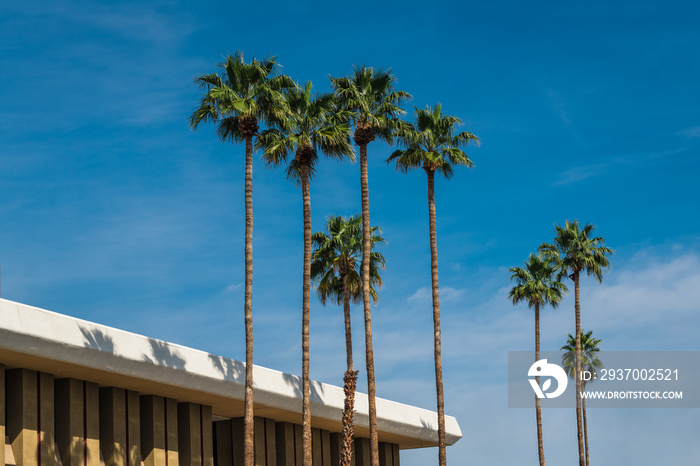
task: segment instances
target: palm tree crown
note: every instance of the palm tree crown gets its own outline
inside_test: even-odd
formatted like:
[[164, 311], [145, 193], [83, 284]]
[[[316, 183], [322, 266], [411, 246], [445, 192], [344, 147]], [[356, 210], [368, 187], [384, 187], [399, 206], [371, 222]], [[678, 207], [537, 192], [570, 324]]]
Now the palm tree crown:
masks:
[[600, 237], [592, 237], [592, 233], [595, 228], [593, 224], [587, 224], [581, 229], [577, 220], [571, 222], [567, 220], [564, 227], [555, 224], [556, 235], [553, 244], [543, 243], [539, 248], [542, 253], [554, 261], [559, 269], [559, 279], [570, 273], [578, 273], [584, 271], [590, 276], [594, 276], [598, 281], [602, 283], [603, 271], [611, 266], [607, 255], [613, 255], [614, 251], [604, 245], [604, 239]]
[[568, 291], [566, 286], [559, 281], [553, 278], [558, 269], [549, 261], [537, 255], [530, 254], [529, 258], [525, 263], [525, 268], [517, 267], [509, 269], [511, 273], [511, 280], [516, 281], [516, 286], [510, 290], [508, 297], [512, 299], [513, 305], [522, 302], [527, 302], [529, 307], [533, 307], [538, 304], [544, 305], [548, 304], [555, 308], [560, 304], [564, 294]]
[[217, 126], [217, 133], [222, 140], [242, 141], [257, 134], [259, 120], [271, 126], [284, 115], [285, 101], [281, 93], [283, 89], [295, 87], [295, 83], [288, 76], [279, 74], [279, 66], [276, 61], [276, 57], [269, 57], [258, 61], [254, 56], [249, 63], [245, 63], [242, 55], [238, 51], [233, 55], [228, 55], [222, 63], [218, 65], [219, 72], [207, 74], [195, 78], [195, 84], [205, 90], [198, 107], [190, 117], [190, 126], [196, 129], [202, 122], [207, 123], [214, 122]]
[[417, 168], [422, 168], [427, 172], [440, 172], [447, 178], [451, 178], [453, 174], [453, 167], [460, 165], [472, 168], [473, 163], [461, 148], [466, 147], [469, 142], [479, 144], [479, 138], [467, 131], [455, 134], [455, 127], [462, 122], [456, 117], [442, 114], [441, 105], [437, 103], [433, 108], [427, 107], [423, 110], [415, 108], [416, 116], [414, 125], [408, 125], [401, 128], [396, 136], [405, 149], [396, 151], [388, 158], [387, 163], [395, 161], [397, 170], [404, 172]]
[[[311, 272], [311, 279], [317, 281], [317, 293], [322, 304], [326, 304], [329, 298], [340, 306], [343, 302], [343, 278], [348, 287], [352, 303], [362, 303], [361, 272], [362, 248], [362, 219], [358, 216], [352, 216], [348, 218], [340, 216], [332, 216], [327, 218], [327, 234], [323, 232], [317, 232], [312, 235], [312, 239], [314, 250], [312, 257]], [[373, 251], [370, 256], [370, 284], [372, 297], [376, 305], [378, 298], [377, 289], [383, 285], [378, 269], [384, 269], [385, 259], [381, 252]], [[371, 246], [385, 242], [378, 227], [372, 227]]]
[[276, 117], [277, 127], [263, 131], [258, 138], [258, 146], [264, 148], [263, 158], [269, 165], [276, 165], [286, 161], [291, 153], [296, 154], [287, 169], [287, 175], [290, 180], [300, 182], [302, 164], [310, 168], [309, 176], [313, 176], [314, 166], [318, 159], [319, 151], [332, 158], [340, 159], [347, 157], [354, 161], [354, 155], [349, 142], [349, 113], [337, 108], [335, 97], [330, 93], [319, 94], [314, 98], [312, 94], [312, 82], [307, 82], [303, 88], [292, 88], [285, 90], [284, 95], [289, 112], [283, 117]]
[[359, 145], [365, 145], [375, 140], [375, 135], [390, 143], [392, 139], [392, 133], [402, 124], [398, 117], [406, 112], [400, 107], [404, 101], [412, 97], [406, 92], [396, 90], [394, 85], [396, 81], [390, 70], [377, 70], [363, 65], [353, 67], [353, 72], [349, 77], [330, 78], [341, 106], [352, 113], [355, 126], [354, 142]]
[[[603, 362], [597, 357], [600, 350], [599, 345], [603, 341], [592, 337], [592, 331], [586, 332], [581, 331], [580, 335], [581, 347], [581, 370], [590, 373], [592, 377], [590, 380], [594, 380], [597, 375], [597, 371], [603, 368]], [[564, 369], [571, 379], [576, 379], [576, 366], [575, 349], [576, 339], [573, 335], [568, 334], [567, 339], [567, 343], [560, 349], [567, 352], [562, 355], [562, 364]]]

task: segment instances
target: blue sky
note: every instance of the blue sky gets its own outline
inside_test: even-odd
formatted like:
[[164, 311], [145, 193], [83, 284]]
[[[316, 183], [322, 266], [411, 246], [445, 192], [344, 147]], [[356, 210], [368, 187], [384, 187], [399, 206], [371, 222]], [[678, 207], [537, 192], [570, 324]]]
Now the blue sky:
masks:
[[[406, 109], [442, 102], [444, 113], [459, 116], [483, 144], [467, 150], [476, 166], [436, 185], [447, 413], [457, 416], [465, 437], [447, 452], [451, 464], [534, 464], [537, 458], [534, 411], [507, 408], [506, 352], [533, 348], [533, 313], [508, 303], [509, 268], [520, 264], [568, 218], [594, 223], [616, 253], [603, 285], [585, 279], [582, 288], [583, 328], [593, 329], [607, 350], [698, 350], [700, 283], [700, 189], [697, 182], [700, 146], [700, 9], [695, 2], [623, 1], [576, 4], [511, 2], [277, 2], [53, 2], [0, 3], [0, 260], [3, 297], [242, 360], [243, 356], [243, 147], [218, 142], [211, 127], [192, 132], [186, 122], [200, 95], [191, 79], [212, 71], [225, 53], [241, 50], [247, 57], [277, 55], [285, 73], [325, 91], [329, 75], [346, 75], [356, 63], [393, 69], [400, 88], [415, 96]], [[434, 410], [426, 183], [423, 172], [401, 175], [383, 162], [393, 149], [378, 142], [369, 146], [371, 220], [387, 238], [385, 286], [373, 315], [378, 395]], [[256, 159], [254, 171], [254, 295], [256, 364], [300, 374], [302, 219], [300, 190]], [[700, 454], [696, 439], [700, 424], [695, 410], [596, 410], [589, 414], [592, 458], [600, 463], [699, 464]], [[325, 216], [360, 211], [359, 166], [323, 161], [311, 189], [313, 230], [323, 229]], [[338, 385], [345, 362], [340, 310], [312, 301], [311, 376]], [[545, 452], [551, 464], [572, 464], [576, 461], [575, 415], [567, 410], [546, 410], [543, 415]], [[557, 311], [545, 310], [542, 317], [543, 349], [558, 349], [574, 324], [570, 298]], [[405, 466], [435, 462], [435, 450], [403, 453]], [[355, 310], [356, 360], [361, 361], [361, 312]]]

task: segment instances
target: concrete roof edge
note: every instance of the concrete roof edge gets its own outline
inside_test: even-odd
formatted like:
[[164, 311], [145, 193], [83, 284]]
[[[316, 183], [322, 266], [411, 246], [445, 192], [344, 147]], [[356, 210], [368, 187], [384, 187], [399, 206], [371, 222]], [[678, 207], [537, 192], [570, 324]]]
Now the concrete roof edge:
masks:
[[[244, 397], [245, 363], [173, 343], [102, 325], [0, 298], [0, 348], [44, 358], [160, 382], [171, 385], [240, 400]], [[378, 426], [380, 430], [430, 442], [437, 442], [437, 416], [435, 412], [377, 397]], [[288, 410], [291, 402], [301, 399], [301, 377], [254, 365], [255, 402], [268, 406]], [[343, 408], [343, 392], [342, 387], [311, 381], [311, 401], [314, 418], [339, 419]], [[367, 395], [358, 392], [356, 396], [356, 425], [369, 426]], [[453, 444], [463, 435], [455, 418], [446, 416], [447, 444]]]

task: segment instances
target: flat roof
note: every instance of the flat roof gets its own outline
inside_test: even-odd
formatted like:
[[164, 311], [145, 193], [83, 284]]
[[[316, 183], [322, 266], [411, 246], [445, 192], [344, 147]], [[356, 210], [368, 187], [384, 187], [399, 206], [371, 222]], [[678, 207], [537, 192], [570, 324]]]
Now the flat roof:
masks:
[[[0, 298], [0, 363], [9, 368], [24, 368], [51, 373], [58, 377], [70, 377], [97, 383], [101, 386], [113, 386], [173, 398], [181, 402], [192, 402], [212, 406], [214, 415], [227, 418], [243, 416], [244, 402], [245, 363], [183, 346], [90, 322]], [[397, 444], [403, 449], [437, 446], [437, 416], [435, 412], [377, 397], [376, 402], [379, 441]], [[302, 384], [301, 377], [254, 365], [254, 407], [256, 416], [301, 424], [302, 398]], [[340, 433], [344, 397], [342, 387], [310, 381], [312, 426]], [[357, 392], [355, 402], [355, 432], [357, 436], [369, 437], [368, 403], [366, 394]], [[463, 436], [455, 417], [445, 416], [447, 445], [452, 445]]]

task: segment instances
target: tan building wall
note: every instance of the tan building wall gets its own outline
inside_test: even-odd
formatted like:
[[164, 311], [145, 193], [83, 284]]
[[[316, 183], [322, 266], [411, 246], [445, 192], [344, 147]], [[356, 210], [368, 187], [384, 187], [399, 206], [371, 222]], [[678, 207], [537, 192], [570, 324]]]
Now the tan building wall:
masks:
[[141, 423], [140, 427], [141, 437], [141, 451], [145, 466], [155, 466], [167, 464], [179, 464], [179, 443], [177, 417], [177, 402], [173, 399], [152, 395], [141, 396], [140, 403]]
[[6, 442], [5, 437], [6, 437], [5, 418], [5, 369], [4, 365], [0, 365], [0, 438], [2, 441], [2, 445], [0, 445], [0, 465], [5, 465], [5, 446]]
[[100, 445], [105, 464], [120, 466], [141, 465], [141, 425], [140, 398], [137, 392], [120, 388], [104, 387], [99, 390], [99, 403]]
[[[97, 383], [71, 378], [55, 379], [53, 374], [18, 368], [7, 369], [0, 363], [0, 438], [7, 436], [10, 455], [5, 455], [5, 449], [0, 448], [0, 465], [13, 464], [20, 466], [138, 466], [146, 466], [238, 466], [243, 464], [243, 418], [213, 421], [212, 407], [154, 395], [143, 394], [121, 387], [99, 387]], [[255, 466], [302, 466], [301, 425], [260, 417], [255, 417]], [[341, 434], [313, 427], [312, 432], [313, 466], [334, 466], [338, 464]], [[380, 442], [380, 466], [399, 466], [398, 445]], [[354, 445], [353, 466], [369, 466], [369, 439], [357, 438]]]
[[5, 371], [6, 414], [5, 412], [6, 431], [14, 459], [18, 465], [34, 466], [52, 464], [55, 456], [54, 431], [54, 384], [53, 375], [24, 369], [13, 369]]
[[[302, 425], [280, 422], [260, 417], [255, 417], [255, 466], [302, 466]], [[237, 466], [243, 464], [243, 417], [214, 422], [215, 466]], [[341, 438], [339, 433], [332, 433], [323, 429], [312, 428], [312, 457], [314, 466], [338, 466], [340, 458]], [[351, 466], [370, 465], [369, 438], [355, 438]], [[398, 455], [398, 445], [387, 443], [380, 443], [380, 466], [400, 466]]]

